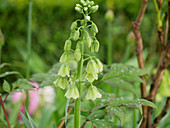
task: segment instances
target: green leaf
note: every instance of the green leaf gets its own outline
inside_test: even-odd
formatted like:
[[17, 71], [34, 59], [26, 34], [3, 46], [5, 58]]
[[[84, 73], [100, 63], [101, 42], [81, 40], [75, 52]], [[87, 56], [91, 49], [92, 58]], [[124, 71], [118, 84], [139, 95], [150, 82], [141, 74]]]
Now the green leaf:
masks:
[[13, 128], [23, 128], [24, 127], [23, 124], [18, 124], [20, 123], [16, 124]]
[[100, 119], [100, 118], [104, 117], [105, 113], [104, 111], [100, 110], [96, 111], [93, 111], [87, 118], [90, 120]]
[[103, 82], [108, 84], [112, 86], [113, 87], [114, 87], [126, 90], [130, 92], [131, 92], [137, 96], [137, 92], [135, 88], [129, 83], [119, 78], [115, 77], [114, 78], [108, 79], [103, 81]]
[[121, 109], [123, 108], [115, 107], [108, 107], [107, 110], [111, 118], [112, 116], [113, 118], [113, 115], [117, 117], [121, 122], [121, 126], [123, 126], [124, 119], [125, 117], [125, 112]]
[[10, 86], [9, 83], [5, 80], [4, 79], [3, 85], [3, 89], [4, 91], [9, 93], [11, 89], [10, 90]]
[[12, 90], [15, 91], [29, 90], [33, 89], [35, 87], [31, 84], [29, 84], [29, 81], [25, 79], [19, 79], [13, 83], [12, 86]]
[[6, 66], [10, 66], [10, 64], [8, 63], [4, 63], [0, 64], [0, 69], [1, 69]]
[[92, 111], [91, 110], [91, 106], [88, 104], [84, 102], [81, 102], [81, 111], [86, 112]]
[[32, 128], [37, 128], [37, 126], [36, 126], [34, 121], [32, 119], [28, 112], [26, 111], [27, 116], [31, 125]]
[[94, 120], [93, 122], [97, 128], [111, 128], [109, 127], [113, 128], [114, 124], [113, 122], [104, 120]]
[[0, 75], [0, 78], [5, 77], [9, 75], [18, 75], [22, 77], [22, 76], [19, 72], [15, 71], [12, 71], [10, 72], [1, 73]]
[[[69, 122], [68, 120], [68, 123], [66, 127], [67, 128], [74, 128], [74, 115], [70, 120]], [[80, 125], [81, 126], [86, 122], [87, 118], [83, 116], [81, 116], [81, 120]], [[69, 116], [69, 115], [68, 114], [68, 116]]]
[[25, 116], [25, 114], [24, 116], [22, 112], [20, 112], [20, 113], [25, 125], [26, 125], [27, 128], [32, 128], [30, 122], [29, 121]]
[[90, 121], [89, 121], [85, 124], [84, 128], [92, 128], [93, 127], [93, 123]]

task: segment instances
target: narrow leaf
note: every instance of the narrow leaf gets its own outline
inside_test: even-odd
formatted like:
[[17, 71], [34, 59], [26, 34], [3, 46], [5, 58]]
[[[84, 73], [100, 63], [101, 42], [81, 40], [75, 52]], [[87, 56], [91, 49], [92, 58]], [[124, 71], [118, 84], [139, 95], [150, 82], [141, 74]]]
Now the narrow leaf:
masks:
[[32, 128], [30, 122], [29, 121], [25, 116], [25, 114], [24, 116], [22, 112], [20, 112], [20, 113], [25, 125], [26, 125], [27, 128]]
[[37, 128], [37, 126], [36, 126], [34, 121], [32, 119], [28, 112], [26, 111], [27, 116], [32, 127], [33, 128]]

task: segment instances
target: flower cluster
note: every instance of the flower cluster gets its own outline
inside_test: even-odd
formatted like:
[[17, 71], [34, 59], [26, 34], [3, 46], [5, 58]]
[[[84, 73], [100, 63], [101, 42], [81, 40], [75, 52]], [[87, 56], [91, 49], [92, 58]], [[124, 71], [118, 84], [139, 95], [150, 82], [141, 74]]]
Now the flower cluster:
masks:
[[[102, 72], [103, 68], [103, 66], [99, 59], [96, 58], [96, 57], [85, 54], [84, 53], [85, 45], [92, 52], [98, 52], [99, 50], [99, 42], [95, 37], [98, 32], [98, 29], [95, 23], [91, 22], [89, 14], [97, 11], [99, 6], [97, 5], [94, 6], [94, 2], [92, 1], [86, 0], [80, 0], [80, 4], [76, 4], [75, 10], [80, 13], [84, 15], [84, 19], [80, 20], [80, 19], [77, 20], [72, 23], [70, 29], [71, 31], [70, 36], [65, 42], [64, 48], [64, 52], [60, 58], [60, 63], [62, 64], [58, 72], [58, 76], [54, 84], [62, 89], [64, 89], [68, 88], [68, 89], [65, 95], [68, 98], [72, 98], [76, 99], [80, 97], [80, 91], [78, 88], [79, 84], [81, 87], [81, 82], [85, 81], [89, 83], [91, 85], [88, 90], [86, 97], [86, 99], [89, 99], [94, 100], [101, 97], [101, 95], [98, 91], [97, 88], [92, 85], [93, 81], [98, 79], [98, 73]], [[77, 69], [70, 70], [70, 65], [72, 61], [76, 61], [78, 66]], [[84, 61], [86, 61], [88, 60], [86, 68], [84, 71], [83, 78], [81, 77], [82, 75], [83, 65]], [[72, 43], [75, 43], [73, 42], [77, 42], [76, 46], [76, 50], [72, 49]]]

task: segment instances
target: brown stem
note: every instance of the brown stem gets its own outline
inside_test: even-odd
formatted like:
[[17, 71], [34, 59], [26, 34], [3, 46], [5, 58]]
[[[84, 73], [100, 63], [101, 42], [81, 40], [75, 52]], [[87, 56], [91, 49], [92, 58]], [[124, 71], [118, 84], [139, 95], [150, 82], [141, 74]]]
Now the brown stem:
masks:
[[[136, 53], [138, 61], [139, 68], [144, 69], [144, 65], [143, 52], [143, 42], [140, 30], [140, 26], [144, 15], [145, 13], [148, 1], [149, 0], [142, 0], [142, 2], [140, 10], [137, 18], [136, 21], [132, 23], [132, 28], [135, 35], [137, 45], [136, 48]], [[143, 76], [141, 77], [144, 82], [145, 83], [141, 83], [141, 96], [142, 98], [146, 98], [147, 94], [146, 93], [146, 80]], [[147, 108], [145, 105], [143, 108], [143, 121], [141, 125], [141, 128], [145, 128], [146, 127], [147, 117]]]
[[8, 118], [7, 114], [5, 109], [4, 102], [2, 99], [1, 93], [0, 95], [0, 102], [5, 116], [7, 123], [8, 127], [11, 128]]
[[170, 97], [168, 97], [166, 101], [166, 103], [159, 116], [155, 118], [153, 125], [152, 123], [152, 128], [156, 128], [159, 123], [164, 116], [166, 115], [168, 110], [170, 106]]
[[[62, 120], [59, 125], [58, 128], [62, 128], [63, 124], [64, 126], [65, 120]], [[67, 112], [68, 116], [69, 115], [73, 108], [74, 107], [70, 106]]]

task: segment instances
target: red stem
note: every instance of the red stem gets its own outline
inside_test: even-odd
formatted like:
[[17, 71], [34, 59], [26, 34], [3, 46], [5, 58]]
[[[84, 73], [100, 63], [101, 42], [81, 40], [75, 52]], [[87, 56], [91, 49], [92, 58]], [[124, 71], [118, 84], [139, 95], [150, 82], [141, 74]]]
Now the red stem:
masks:
[[7, 122], [9, 128], [11, 128], [8, 118], [7, 114], [5, 109], [4, 102], [2, 99], [2, 96], [0, 94], [0, 102], [2, 106], [3, 111]]

